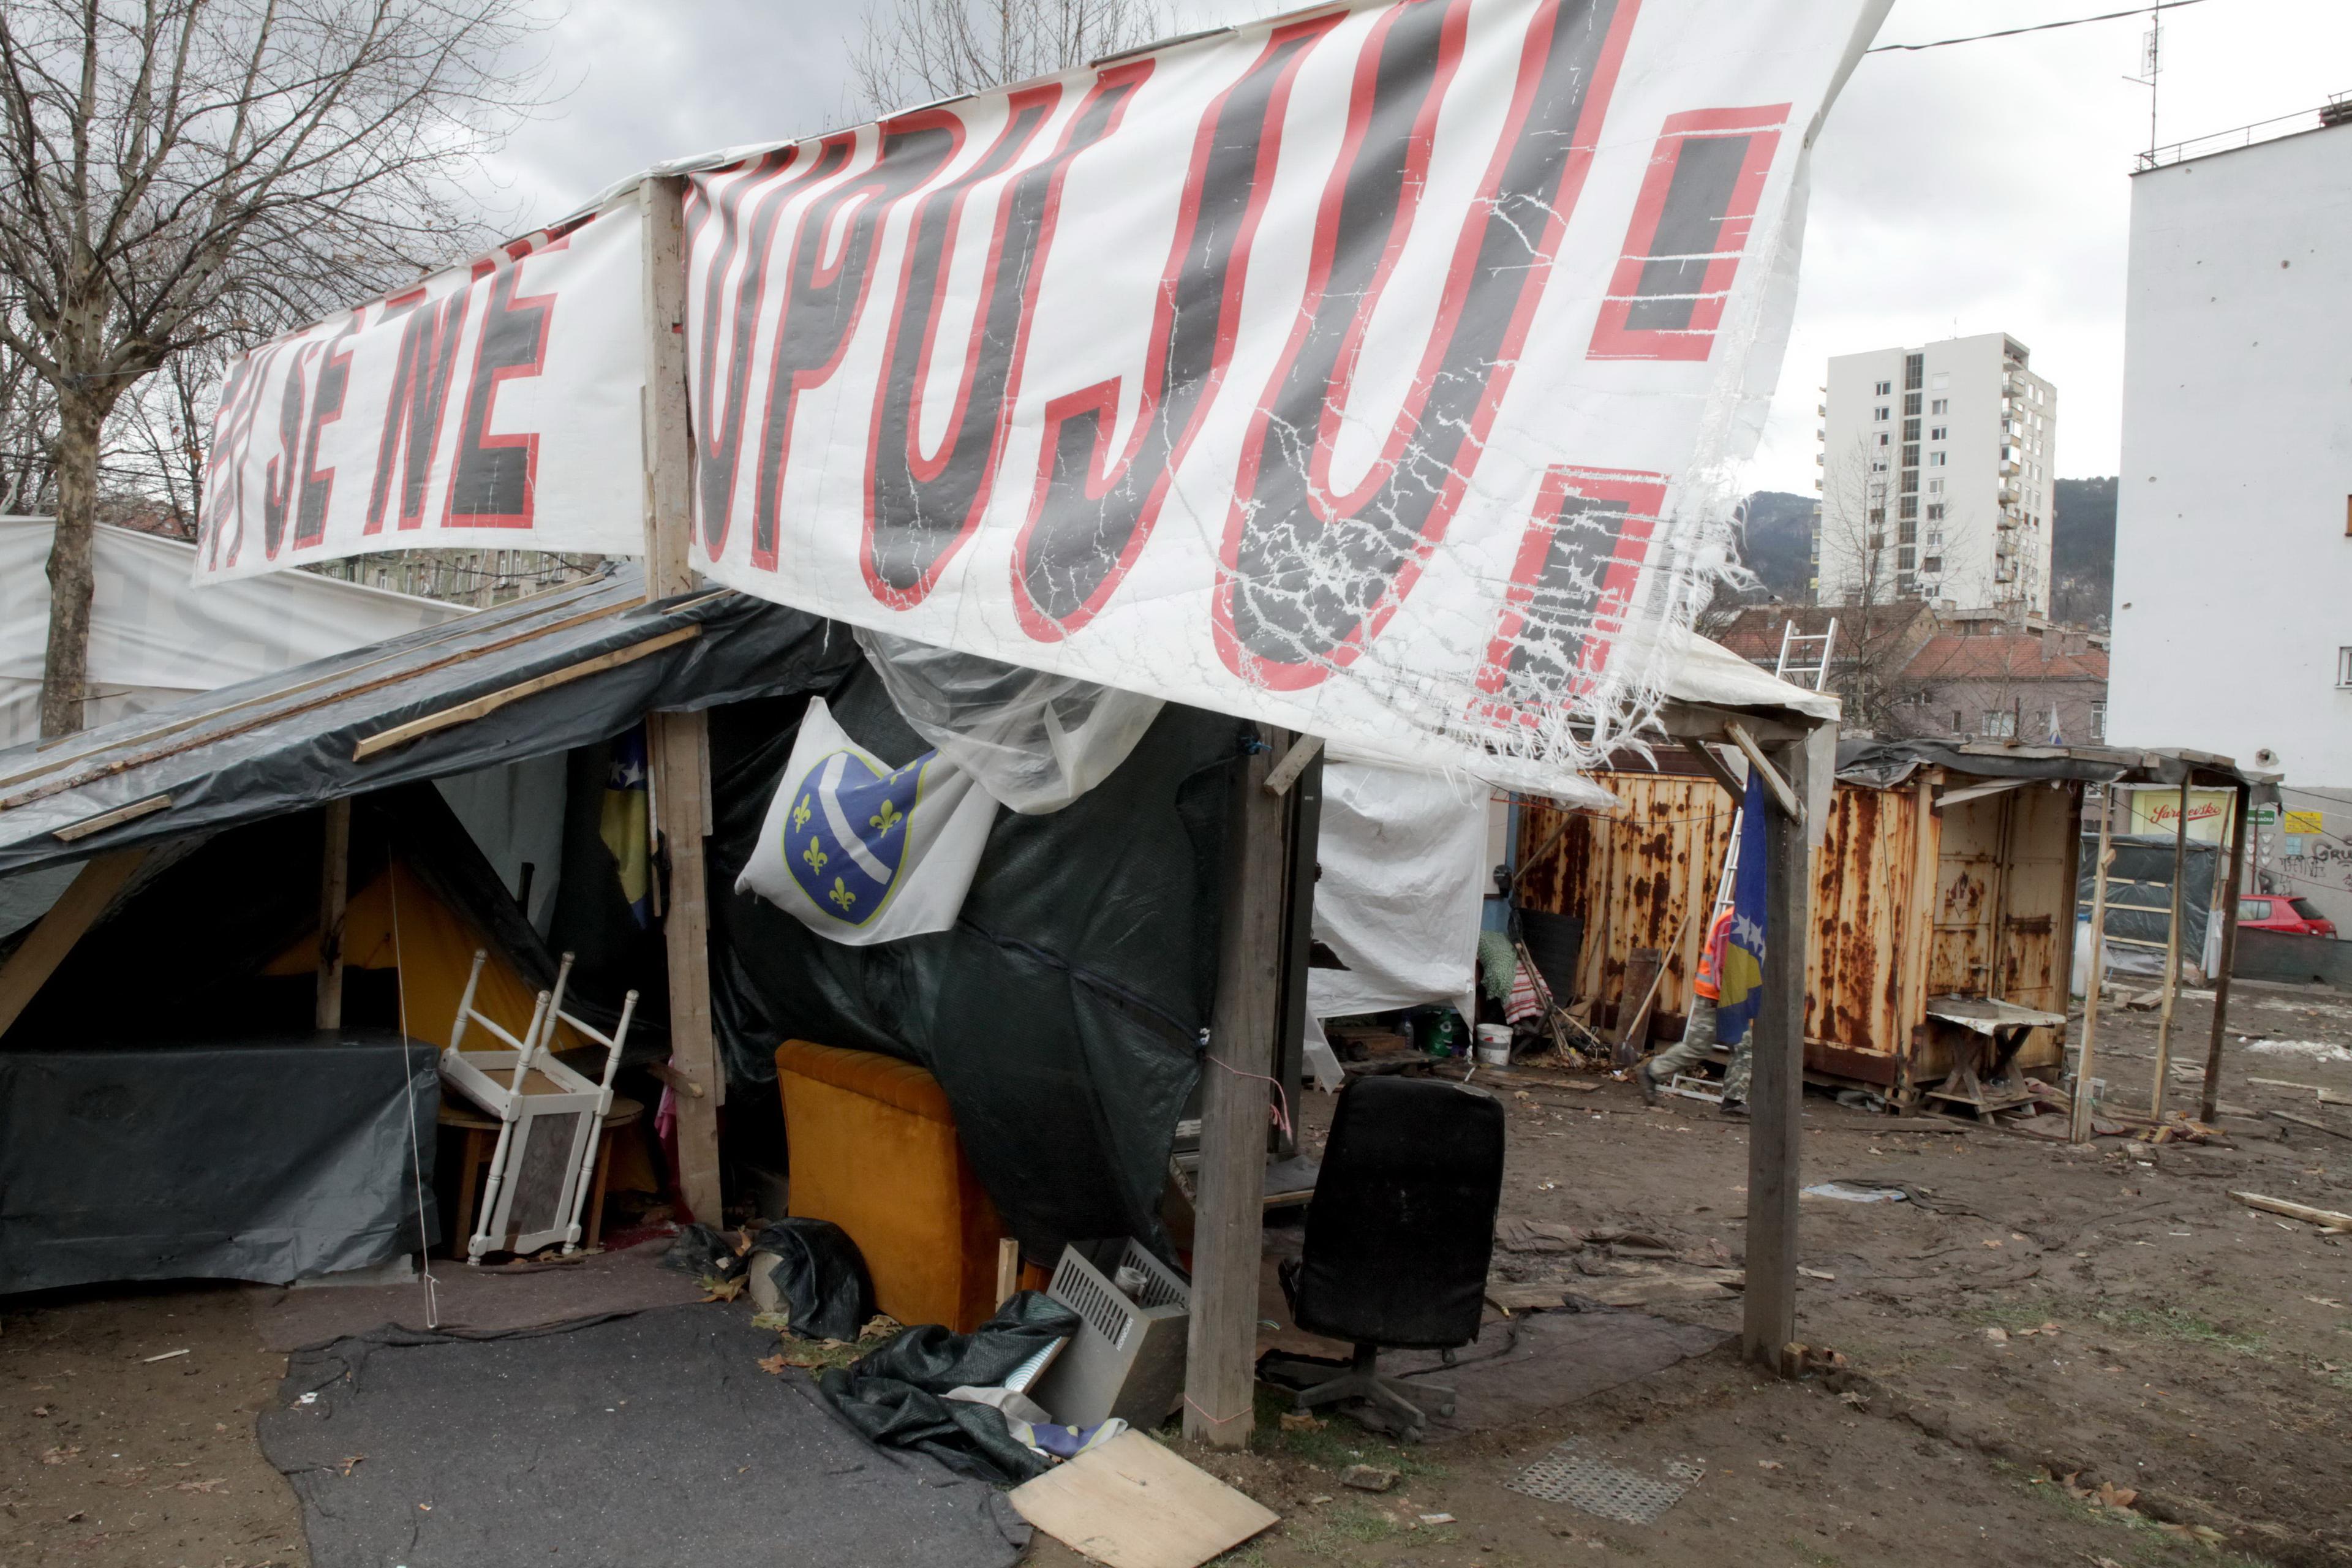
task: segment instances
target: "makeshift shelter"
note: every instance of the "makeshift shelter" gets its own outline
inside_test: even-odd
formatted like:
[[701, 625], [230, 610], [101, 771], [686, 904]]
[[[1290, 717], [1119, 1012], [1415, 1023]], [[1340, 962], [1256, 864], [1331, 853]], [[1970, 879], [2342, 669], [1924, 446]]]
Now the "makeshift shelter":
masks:
[[[1836, 785], [1812, 865], [1812, 921], [1806, 962], [1805, 1070], [1830, 1084], [1874, 1089], [1909, 1107], [1930, 1096], [1990, 1108], [1980, 1079], [2000, 1068], [2034, 1070], [2054, 1079], [2066, 1067], [2068, 1000], [2075, 949], [2076, 858], [2085, 784], [2135, 782], [2173, 788], [2187, 777], [2254, 780], [2221, 758], [2114, 749], [1850, 739], [1840, 745]], [[1531, 809], [1522, 817], [1523, 901], [1581, 924], [1572, 994], [1591, 1000], [1602, 1023], [1616, 1023], [1633, 953], [1646, 948], [1663, 955], [1654, 1014], [1663, 1035], [1678, 1035], [1737, 807], [1712, 779], [1664, 753], [1655, 771], [1621, 770], [1605, 777], [1629, 809], [1617, 816]]]
[[[1000, 816], [956, 928], [865, 950], [830, 942], [734, 886], [812, 694], [824, 694], [842, 724], [896, 765], [923, 750], [843, 627], [724, 590], [648, 605], [633, 571], [605, 577], [0, 760], [0, 873], [81, 861], [76, 883], [0, 965], [0, 1055], [100, 1038], [170, 1043], [156, 1016], [208, 1018], [216, 1036], [307, 1030], [315, 977], [331, 968], [350, 993], [349, 1026], [396, 1030], [416, 1042], [444, 1043], [475, 946], [498, 952], [478, 1003], [518, 1032], [554, 969], [545, 944], [428, 782], [566, 753], [592, 759], [553, 813], [587, 821], [585, 866], [567, 861], [556, 899], [558, 938], [573, 944], [569, 910], [599, 900], [630, 931], [612, 855], [593, 829], [604, 795], [600, 747], [656, 709], [711, 710], [708, 965], [720, 1062], [709, 1100], [737, 1099], [738, 1121], [773, 1120], [773, 1050], [791, 1037], [879, 1052], [920, 1065], [940, 1079], [971, 1162], [1031, 1256], [1051, 1258], [1070, 1237], [1151, 1233], [1174, 1125], [1199, 1071], [1198, 1041], [1210, 1003], [1221, 823], [1239, 733], [1234, 721], [1181, 708], [1162, 712], [1117, 773], [1050, 816]], [[608, 946], [575, 973], [572, 1005], [608, 1020], [626, 985], [656, 992], [667, 979], [642, 943]], [[395, 798], [463, 849], [464, 876], [383, 850], [371, 812]], [[338, 956], [322, 964], [318, 938], [332, 803], [353, 799]], [[683, 1104], [696, 1098], [650, 1001], [632, 1036]], [[149, 945], [166, 952], [173, 982], [127, 991], [106, 968]], [[272, 917], [215, 921], [204, 941], [163, 941], [156, 921], [205, 926], [202, 911], [242, 903]], [[0, 1232], [50, 1223], [13, 1189], [0, 1202]], [[95, 1029], [78, 1011], [93, 991], [132, 1011]], [[674, 858], [665, 914], [686, 902]], [[140, 882], [138, 868], [180, 855], [165, 876]], [[230, 1001], [231, 993], [271, 995], [270, 1009]]]
[[[289, 573], [201, 590], [193, 584], [197, 552], [194, 544], [102, 523], [94, 530], [86, 723], [100, 725], [362, 645], [382, 641], [467, 613], [459, 606], [304, 573]], [[39, 734], [39, 699], [49, 615], [49, 587], [45, 570], [55, 533], [54, 519], [0, 516], [0, 749], [28, 742]]]

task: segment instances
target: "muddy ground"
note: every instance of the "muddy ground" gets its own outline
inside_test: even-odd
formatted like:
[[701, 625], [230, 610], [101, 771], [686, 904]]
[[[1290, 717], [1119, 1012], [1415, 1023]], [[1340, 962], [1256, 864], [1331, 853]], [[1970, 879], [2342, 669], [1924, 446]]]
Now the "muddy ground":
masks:
[[[2352, 1211], [2352, 1108], [2321, 1103], [2320, 1088], [2352, 1099], [2352, 1000], [2336, 992], [2241, 984], [2222, 1100], [2242, 1111], [2225, 1147], [2132, 1145], [2108, 1138], [2084, 1151], [1994, 1131], [1918, 1132], [1809, 1095], [1803, 1177], [1902, 1183], [1925, 1201], [1870, 1204], [1805, 1200], [1800, 1337], [1844, 1356], [1848, 1368], [1788, 1384], [1757, 1377], [1719, 1351], [1513, 1427], [1402, 1450], [1339, 1419], [1315, 1432], [1267, 1427], [1251, 1454], [1194, 1456], [1284, 1515], [1284, 1523], [1227, 1560], [1267, 1568], [1646, 1562], [1714, 1564], [2352, 1563], [2352, 1239], [2243, 1207], [2233, 1188]], [[260, 1350], [247, 1290], [217, 1287], [107, 1292], [0, 1305], [0, 1564], [156, 1564], [240, 1568], [306, 1563], [293, 1494], [258, 1454], [253, 1415], [274, 1393], [283, 1359]], [[1656, 1233], [1694, 1259], [1742, 1252], [1746, 1130], [1688, 1100], [1646, 1111], [1629, 1086], [1565, 1072], [1507, 1094], [1513, 1131], [1505, 1215]], [[1702, 1476], [1654, 1525], [1621, 1525], [1505, 1489], [1507, 1481], [1567, 1438], [1584, 1455], [1655, 1477], [1675, 1463]], [[2155, 1015], [2103, 1016], [2099, 1073], [2118, 1098], [2147, 1093]], [[1584, 1255], [1496, 1253], [1498, 1279], [1570, 1279]], [[1403, 1472], [1388, 1494], [1348, 1490], [1337, 1473], [1362, 1459]], [[1735, 1330], [1737, 1300], [1658, 1307], [1663, 1314]], [[2176, 1026], [2199, 1058], [2210, 1005], [2190, 996]], [[1028, 1560], [1058, 1566], [1081, 1560], [1042, 1537]], [[1330, 1102], [1310, 1096], [1310, 1139]]]

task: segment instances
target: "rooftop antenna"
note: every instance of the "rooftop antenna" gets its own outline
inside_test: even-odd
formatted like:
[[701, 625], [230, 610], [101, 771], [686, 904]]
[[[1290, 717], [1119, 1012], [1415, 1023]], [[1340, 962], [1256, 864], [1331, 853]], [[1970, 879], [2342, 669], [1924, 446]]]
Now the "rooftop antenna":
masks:
[[2143, 35], [2141, 56], [2141, 75], [2126, 76], [2124, 79], [2147, 87], [2149, 90], [2150, 119], [2149, 142], [2147, 161], [2152, 167], [2158, 145], [2158, 82], [2161, 66], [2161, 10], [2165, 8], [2162, 0], [2158, 0], [2150, 5], [2150, 29]]

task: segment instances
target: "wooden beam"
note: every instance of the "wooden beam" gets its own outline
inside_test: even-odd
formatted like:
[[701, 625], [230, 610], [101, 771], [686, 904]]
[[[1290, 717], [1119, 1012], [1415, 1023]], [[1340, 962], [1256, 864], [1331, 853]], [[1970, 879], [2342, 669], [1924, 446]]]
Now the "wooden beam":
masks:
[[647, 1063], [646, 1069], [650, 1075], [680, 1096], [689, 1096], [697, 1099], [707, 1098], [707, 1092], [699, 1083], [680, 1072], [667, 1062]]
[[[668, 867], [667, 901], [663, 917], [670, 999], [670, 1068], [688, 1088], [675, 1098], [681, 1199], [698, 1220], [723, 1226], [723, 1189], [717, 1119], [726, 1090], [713, 1028], [709, 958], [708, 876], [705, 853], [709, 817], [707, 716], [698, 713], [652, 713], [646, 718], [657, 827]], [[640, 185], [646, 384], [643, 434], [646, 594], [650, 601], [689, 591], [699, 582], [690, 564], [692, 516], [691, 458], [684, 331], [686, 284], [682, 177], [646, 179]]]
[[1286, 795], [1308, 764], [1320, 751], [1323, 743], [1320, 737], [1304, 735], [1295, 742], [1267, 776], [1264, 786], [1269, 793], [1278, 796]]
[[2186, 916], [2185, 889], [2190, 789], [2188, 773], [2184, 773], [2179, 791], [2168, 922], [2150, 1111], [2152, 1121], [2163, 1121], [2169, 1074], [2171, 1028], [2179, 986], [2181, 952], [2181, 927]]
[[1268, 1108], [1274, 1049], [1279, 1028], [1286, 813], [1282, 801], [1263, 787], [1286, 733], [1251, 725], [1263, 743], [1236, 763], [1228, 798], [1216, 990], [1202, 1072], [1201, 1147], [1183, 1421], [1185, 1437], [1225, 1448], [1244, 1447], [1252, 1431]]
[[1685, 737], [1679, 743], [1701, 766], [1708, 775], [1730, 795], [1736, 802], [1744, 800], [1744, 788], [1726, 764], [1716, 756], [1706, 742]]
[[699, 582], [690, 564], [692, 515], [691, 454], [685, 329], [687, 278], [682, 205], [686, 182], [680, 175], [644, 179], [639, 187], [643, 258], [646, 386], [644, 414], [646, 574], [648, 600], [690, 590]]
[[77, 877], [0, 969], [0, 1035], [5, 1035], [81, 938], [103, 914], [146, 858], [150, 848], [140, 847], [100, 855], [85, 863]]
[[350, 868], [349, 849], [352, 803], [348, 796], [329, 801], [324, 809], [315, 1026], [322, 1032], [341, 1029], [344, 961], [342, 948]]
[[2200, 1120], [2210, 1123], [2216, 1116], [2239, 921], [2239, 900], [2243, 874], [2244, 848], [2249, 825], [2251, 788], [2242, 782], [2236, 787], [2230, 832], [2231, 838], [2225, 883], [2215, 895], [2224, 900], [2223, 930], [2217, 973], [2212, 976], [2213, 1005], [2210, 1039], [2200, 1098]]
[[593, 674], [617, 668], [701, 635], [700, 624], [693, 624], [607, 652], [362, 738], [354, 747], [352, 760], [356, 763], [429, 733], [477, 720], [513, 702]]
[[[1742, 723], [1733, 722], [1725, 726], [1729, 737], [1747, 757], [1751, 766], [1759, 772], [1766, 788], [1783, 815], [1801, 826], [1805, 816], [1802, 795], [1797, 791], [1790, 779], [1771, 764], [1756, 739]], [[1788, 742], [1781, 742], [1784, 752]]]
[[[1746, 1256], [1748, 1283], [1743, 1310], [1742, 1352], [1748, 1362], [1789, 1373], [1787, 1347], [1795, 1337], [1795, 1300], [1799, 1251], [1799, 1207], [1805, 995], [1812, 878], [1802, 816], [1784, 810], [1765, 813], [1766, 931], [1761, 1007], [1754, 1025]], [[1807, 747], [1802, 741], [1780, 743], [1775, 759], [1793, 796], [1801, 800], [1807, 784]]]
[[52, 836], [62, 841], [72, 842], [104, 830], [170, 807], [173, 798], [167, 793], [148, 797], [70, 824], [54, 830]]
[[2249, 1192], [2233, 1190], [2228, 1194], [2231, 1197], [2252, 1208], [2297, 1219], [2332, 1230], [2352, 1230], [2352, 1214], [2326, 1210]]
[[2103, 791], [2099, 838], [2095, 870], [2088, 973], [2084, 977], [2085, 1007], [2083, 1034], [2077, 1058], [2070, 1120], [2070, 1142], [2078, 1145], [2092, 1140], [2092, 1083], [2095, 1057], [2095, 1040], [2104, 976], [2105, 936], [2105, 926], [2109, 865], [2112, 858], [2112, 828], [2119, 791], [2112, 782]]

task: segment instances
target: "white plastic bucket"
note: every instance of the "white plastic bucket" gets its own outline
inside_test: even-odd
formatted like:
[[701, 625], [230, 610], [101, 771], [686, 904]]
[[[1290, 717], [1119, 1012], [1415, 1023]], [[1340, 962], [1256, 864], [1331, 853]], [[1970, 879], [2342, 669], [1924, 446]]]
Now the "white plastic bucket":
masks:
[[1507, 1068], [1510, 1061], [1512, 1031], [1507, 1025], [1478, 1025], [1476, 1031], [1476, 1056], [1481, 1064]]

